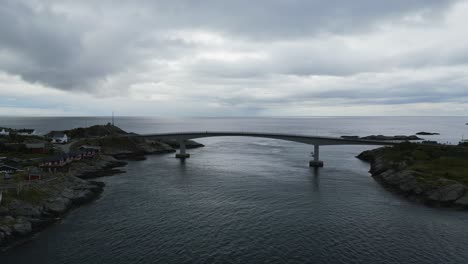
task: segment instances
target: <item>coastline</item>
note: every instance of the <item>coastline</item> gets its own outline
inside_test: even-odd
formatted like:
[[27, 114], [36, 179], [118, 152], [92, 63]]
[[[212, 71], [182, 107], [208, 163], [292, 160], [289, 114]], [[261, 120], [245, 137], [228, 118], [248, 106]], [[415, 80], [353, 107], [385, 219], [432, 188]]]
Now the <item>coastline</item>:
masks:
[[114, 169], [126, 165], [126, 162], [117, 161], [108, 156], [103, 155], [103, 158], [99, 157], [90, 164], [73, 164], [76, 166], [70, 169], [68, 173], [58, 177], [39, 187], [33, 188], [45, 190], [50, 194], [47, 197], [35, 202], [28, 202], [17, 199], [12, 200], [6, 205], [0, 206], [0, 251], [3, 251], [26, 242], [35, 234], [59, 221], [66, 216], [68, 212], [78, 207], [98, 199], [104, 190], [105, 184], [99, 181], [90, 180], [88, 179], [104, 176], [110, 176], [124, 171]]
[[[103, 153], [91, 160], [83, 160], [70, 164], [67, 172], [62, 175], [58, 176], [39, 187], [35, 186], [34, 189], [42, 189], [43, 193], [47, 193], [47, 197], [41, 197], [30, 202], [18, 199], [14, 199], [7, 204], [0, 205], [0, 252], [27, 242], [35, 234], [59, 221], [72, 210], [82, 205], [87, 204], [99, 198], [105, 187], [103, 182], [91, 180], [96, 178], [117, 175], [126, 171], [119, 169], [127, 165], [127, 160], [145, 160], [147, 155], [163, 154], [175, 152], [179, 144], [172, 142], [158, 142], [154, 140], [146, 140], [137, 144], [136, 148], [130, 149], [114, 144], [110, 144], [103, 149]], [[187, 148], [203, 147], [204, 145], [192, 140]]]
[[445, 207], [461, 209], [468, 209], [468, 188], [460, 182], [444, 178], [439, 178], [431, 182], [421, 180], [423, 175], [419, 172], [412, 169], [406, 161], [394, 162], [386, 159], [384, 153], [385, 147], [376, 149], [365, 151], [358, 155], [357, 158], [370, 163], [370, 173], [374, 179], [387, 189], [400, 195], [412, 201], [415, 201], [433, 207]]
[[[177, 146], [162, 142], [155, 143], [154, 140], [145, 141], [133, 143], [136, 147], [130, 148], [115, 144], [100, 145], [103, 151], [97, 158], [90, 160], [85, 160], [71, 164], [68, 173], [64, 176], [60, 185], [56, 186], [58, 190], [38, 204], [30, 204], [17, 202], [5, 210], [0, 205], [0, 250], [8, 249], [29, 240], [32, 235], [55, 223], [65, 216], [72, 209], [97, 199], [104, 190], [104, 183], [87, 180], [94, 178], [113, 175], [124, 172], [118, 168], [127, 164], [124, 160], [144, 160], [146, 155], [167, 153], [174, 152]], [[399, 193], [412, 200], [418, 201], [432, 206], [447, 207], [468, 208], [468, 187], [453, 180], [445, 179], [442, 186], [436, 186], [418, 181], [418, 174], [408, 169], [408, 165], [405, 161], [396, 163], [388, 161], [382, 153], [382, 148], [362, 152], [357, 158], [370, 163], [370, 173], [379, 183], [391, 190]], [[195, 142], [189, 148], [204, 146]]]

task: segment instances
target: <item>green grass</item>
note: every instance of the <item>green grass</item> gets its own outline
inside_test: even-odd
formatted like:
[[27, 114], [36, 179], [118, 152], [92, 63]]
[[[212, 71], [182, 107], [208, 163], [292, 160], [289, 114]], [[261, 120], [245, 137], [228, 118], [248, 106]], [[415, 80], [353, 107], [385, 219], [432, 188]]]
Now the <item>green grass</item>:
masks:
[[41, 190], [30, 188], [29, 189], [23, 190], [17, 196], [15, 193], [15, 198], [16, 198], [23, 201], [28, 202], [32, 204], [37, 204], [41, 201], [48, 198], [49, 196], [50, 195], [46, 192]]
[[49, 194], [45, 191], [29, 187], [24, 187], [24, 189], [19, 192], [19, 194], [14, 190], [7, 190], [9, 191], [3, 193], [3, 196], [2, 205], [8, 205], [11, 201], [12, 199], [16, 199], [32, 204], [38, 204], [45, 199], [49, 198]]
[[442, 178], [453, 180], [459, 182], [468, 186], [468, 160], [459, 158], [449, 157], [441, 157], [432, 160], [428, 160], [428, 162], [420, 162], [413, 164], [410, 168], [426, 176], [421, 177], [421, 180], [426, 181], [435, 182]]
[[387, 148], [383, 149], [383, 155], [388, 162], [396, 164], [405, 161], [408, 165], [408, 169], [415, 171], [418, 175], [417, 179], [422, 182], [431, 183], [437, 185], [442, 185], [446, 182], [443, 179], [453, 180], [468, 186], [468, 148], [461, 146], [434, 146], [408, 143], [404, 143], [391, 148]]

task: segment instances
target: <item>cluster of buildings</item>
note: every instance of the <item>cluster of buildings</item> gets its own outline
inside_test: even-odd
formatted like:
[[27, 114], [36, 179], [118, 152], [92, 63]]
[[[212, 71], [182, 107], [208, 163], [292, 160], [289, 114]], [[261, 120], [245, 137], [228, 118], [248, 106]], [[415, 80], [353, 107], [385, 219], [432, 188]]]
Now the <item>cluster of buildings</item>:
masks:
[[54, 172], [67, 170], [67, 165], [75, 161], [78, 161], [84, 159], [91, 159], [98, 155], [100, 151], [100, 147], [92, 146], [81, 146], [78, 151], [53, 156], [43, 159], [39, 166], [43, 171]]
[[[22, 136], [35, 136], [37, 135], [35, 129], [20, 129], [4, 128], [0, 128], [0, 137], [5, 136], [9, 136], [10, 134], [14, 134]], [[52, 132], [48, 137], [49, 140], [54, 144], [64, 144], [69, 142], [70, 138], [63, 132]]]
[[41, 179], [44, 172], [48, 172], [52, 173], [57, 172], [63, 172], [68, 170], [68, 165], [73, 162], [85, 159], [91, 159], [97, 156], [100, 151], [100, 147], [92, 146], [81, 146], [78, 151], [56, 155], [36, 160], [37, 164], [37, 167], [28, 167], [24, 169], [22, 168], [26, 161], [16, 158], [0, 157], [0, 175], [3, 175], [3, 180], [8, 180], [12, 179], [13, 175], [22, 171], [26, 180], [34, 180]]
[[[49, 172], [50, 173], [68, 171], [68, 165], [76, 161], [84, 159], [91, 159], [100, 153], [100, 147], [83, 145], [76, 151], [48, 156], [46, 155], [28, 155], [31, 154], [46, 154], [51, 153], [52, 147], [50, 143], [55, 144], [64, 144], [69, 143], [70, 139], [64, 132], [57, 131], [52, 132], [45, 136], [43, 140], [37, 140], [33, 142], [35, 140], [25, 140], [19, 143], [16, 138], [11, 138], [12, 135], [31, 136], [37, 135], [35, 129], [22, 129], [0, 128], [0, 152], [4, 155], [11, 155], [21, 157], [25, 155], [30, 158], [25, 160], [9, 157], [0, 157], [0, 179], [7, 180], [12, 179], [14, 175], [20, 175], [27, 180], [36, 180], [42, 178], [43, 173]], [[46, 156], [44, 159], [39, 156]]]
[[9, 133], [25, 136], [31, 136], [36, 135], [36, 133], [35, 129], [13, 129], [1, 128], [0, 131], [0, 136], [7, 136], [11, 134]]

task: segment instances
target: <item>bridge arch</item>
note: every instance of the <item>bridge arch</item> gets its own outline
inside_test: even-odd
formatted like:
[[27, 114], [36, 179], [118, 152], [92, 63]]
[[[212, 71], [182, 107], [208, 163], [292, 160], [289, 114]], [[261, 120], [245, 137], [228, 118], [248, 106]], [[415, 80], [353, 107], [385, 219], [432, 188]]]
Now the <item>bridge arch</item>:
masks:
[[179, 151], [176, 155], [176, 158], [185, 159], [191, 157], [186, 151], [186, 141], [190, 139], [213, 137], [224, 137], [228, 136], [243, 137], [256, 137], [276, 139], [314, 145], [314, 154], [313, 159], [308, 163], [312, 167], [322, 167], [323, 163], [319, 158], [319, 146], [324, 145], [393, 145], [398, 142], [355, 139], [331, 137], [314, 136], [295, 134], [275, 133], [253, 132], [222, 132], [203, 131], [199, 132], [164, 133], [154, 134], [139, 135], [139, 137], [158, 139], [173, 139], [178, 140], [180, 146]]

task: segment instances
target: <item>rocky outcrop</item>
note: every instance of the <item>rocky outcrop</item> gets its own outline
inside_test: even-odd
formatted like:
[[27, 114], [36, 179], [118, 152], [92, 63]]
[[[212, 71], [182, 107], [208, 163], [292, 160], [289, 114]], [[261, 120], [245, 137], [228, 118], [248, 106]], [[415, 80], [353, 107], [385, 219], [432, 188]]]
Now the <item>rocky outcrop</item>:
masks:
[[47, 226], [54, 222], [73, 208], [96, 199], [103, 190], [104, 185], [102, 182], [90, 181], [78, 178], [79, 177], [87, 178], [91, 177], [102, 176], [102, 172], [111, 169], [115, 166], [121, 166], [127, 164], [108, 156], [102, 156], [99, 158], [72, 163], [68, 174], [64, 175], [57, 174], [55, 178], [47, 182], [35, 185], [21, 192], [27, 192], [30, 190], [43, 194], [33, 199], [12, 196], [0, 206], [0, 246], [8, 245], [28, 236]]
[[112, 135], [124, 135], [128, 134], [127, 132], [118, 127], [109, 123], [106, 125], [95, 125], [90, 127], [82, 128], [76, 128], [68, 130], [60, 131], [52, 131], [44, 136], [49, 137], [56, 133], [62, 133], [67, 134], [68, 137], [75, 138], [79, 138], [100, 137]]
[[0, 216], [0, 245], [9, 244], [32, 234], [52, 223], [71, 209], [94, 199], [103, 191], [104, 184], [100, 182], [88, 181], [80, 179], [74, 176], [64, 176], [46, 185], [36, 186], [34, 188], [48, 195], [42, 199], [38, 199], [33, 202], [29, 202], [16, 198], [12, 198], [7, 205], [3, 205], [2, 216]]
[[[55, 222], [72, 208], [91, 201], [98, 197], [103, 190], [104, 184], [100, 182], [90, 181], [85, 179], [112, 175], [124, 172], [117, 167], [126, 166], [127, 162], [118, 159], [144, 159], [145, 155], [174, 152], [178, 145], [176, 141], [162, 142], [156, 139], [142, 138], [133, 138], [122, 136], [107, 136], [96, 138], [90, 138], [76, 142], [76, 145], [87, 144], [101, 146], [101, 152], [97, 157], [73, 162], [69, 165], [67, 174], [58, 177], [54, 180], [34, 187], [35, 190], [43, 195], [32, 199], [23, 197], [10, 198], [0, 206], [0, 246], [8, 245], [22, 239]], [[188, 141], [187, 148], [203, 147], [203, 145], [193, 141]]]
[[464, 207], [468, 207], [468, 193], [465, 193], [465, 195], [455, 201], [455, 203], [456, 205]]
[[[144, 160], [146, 155], [159, 154], [175, 152], [175, 148], [179, 148], [179, 143], [174, 140], [166, 140], [162, 141], [156, 138], [145, 138], [125, 136], [107, 136], [108, 137], [82, 139], [74, 143], [72, 149], [76, 149], [82, 145], [93, 145], [101, 147], [101, 153], [108, 156], [111, 156], [119, 160]], [[191, 148], [202, 147], [203, 145], [194, 141], [188, 140], [186, 147]]]
[[[157, 140], [160, 141], [160, 142], [170, 146], [171, 147], [176, 149], [180, 147], [179, 141], [170, 139], [165, 139], [163, 140]], [[187, 140], [186, 143], [186, 148], [189, 149], [201, 147], [204, 147], [204, 145], [193, 140]]]
[[379, 135], [369, 135], [371, 136], [366, 136], [361, 138], [361, 139], [372, 140], [397, 140], [406, 141], [419, 140], [423, 140], [415, 135], [406, 136], [404, 135], [389, 136]]
[[341, 136], [341, 138], [346, 139], [354, 139], [373, 140], [377, 140], [382, 141], [389, 140], [402, 141], [406, 141], [423, 140], [423, 139], [418, 137], [415, 135], [405, 136], [407, 135], [386, 136], [384, 135], [371, 135], [362, 137], [356, 136], [352, 135], [354, 136], [343, 135], [345, 136]]
[[427, 132], [421, 131], [423, 132], [417, 132], [416, 135], [441, 135], [438, 133]]
[[13, 225], [13, 233], [20, 234], [18, 235], [23, 236], [27, 235], [32, 232], [32, 224], [24, 218], [17, 218], [17, 222]]
[[[133, 133], [128, 133], [119, 128], [109, 124], [105, 126], [95, 126], [87, 128], [81, 128], [65, 131], [63, 131], [76, 136], [71, 138], [78, 139], [70, 146], [71, 150], [78, 150], [80, 146], [85, 145], [100, 146], [102, 154], [114, 157], [119, 160], [144, 160], [146, 155], [167, 153], [174, 152], [176, 148], [179, 148], [179, 142], [176, 140], [162, 140], [157, 138], [145, 137], [138, 137], [138, 135]], [[204, 145], [191, 140], [187, 140], [186, 145], [187, 148], [192, 148], [203, 147]]]
[[122, 160], [144, 160], [146, 155], [159, 154], [174, 152], [176, 151], [170, 146], [164, 143], [158, 141], [145, 138], [135, 138], [131, 139], [132, 145], [126, 147], [118, 146], [108, 146], [103, 149], [103, 152], [107, 155], [113, 156], [117, 159]]
[[69, 172], [70, 175], [85, 179], [107, 176], [123, 173], [125, 171], [115, 168], [124, 167], [127, 163], [123, 161], [118, 160], [112, 156], [106, 155], [100, 155], [96, 158], [91, 160], [84, 160], [77, 162], [75, 162], [70, 165]]
[[[154, 138], [129, 138], [121, 137], [119, 138], [101, 140], [100, 144], [102, 147], [102, 152], [106, 155], [111, 156], [119, 160], [144, 160], [146, 155], [161, 154], [175, 152], [175, 149], [179, 148], [179, 143], [175, 140], [161, 140]], [[192, 140], [187, 140], [186, 144], [186, 148], [190, 149], [193, 148], [203, 147], [204, 145]], [[118, 144], [119, 141], [123, 144]]]
[[384, 148], [380, 148], [375, 150], [365, 151], [356, 157], [360, 159], [369, 162], [371, 166], [370, 172], [376, 180], [385, 186], [405, 196], [432, 206], [463, 207], [468, 209], [468, 187], [456, 181], [443, 178], [430, 182], [420, 180], [422, 175], [419, 172], [411, 170], [406, 161], [393, 162], [386, 159], [383, 154]]
[[[105, 126], [96, 126], [84, 129], [78, 129], [66, 131], [78, 137], [86, 137], [76, 141], [71, 147], [71, 151], [76, 150], [82, 145], [92, 145], [102, 147], [99, 155], [92, 159], [84, 159], [72, 162], [69, 166], [66, 175], [57, 173], [52, 181], [46, 181], [34, 186], [33, 194], [40, 196], [25, 197], [10, 195], [7, 202], [5, 198], [0, 206], [0, 246], [8, 245], [22, 239], [55, 222], [72, 208], [91, 201], [97, 198], [103, 190], [104, 184], [100, 182], [90, 181], [85, 179], [112, 175], [125, 172], [117, 168], [128, 164], [120, 159], [129, 159], [133, 160], [144, 159], [146, 155], [174, 152], [178, 145], [176, 141], [162, 142], [156, 139], [128, 137], [126, 132], [109, 124]], [[188, 141], [187, 148], [203, 147], [203, 145], [193, 141]]]

